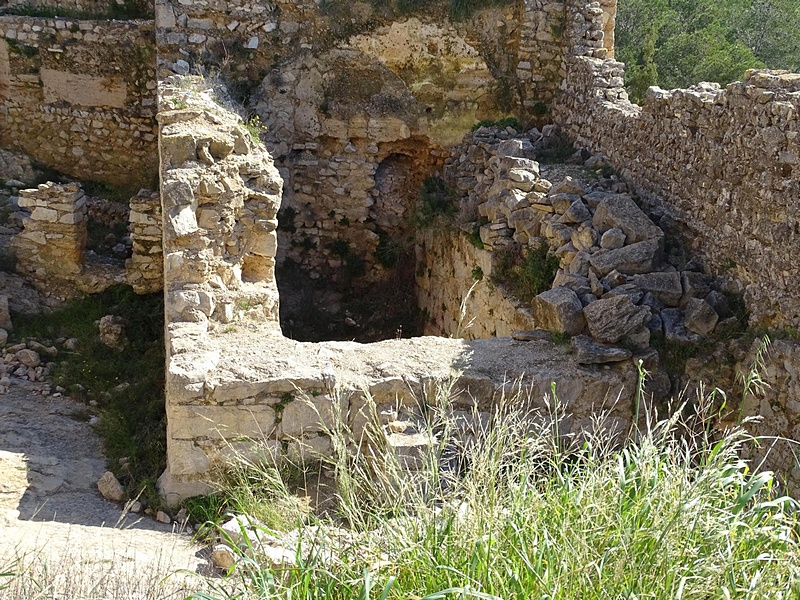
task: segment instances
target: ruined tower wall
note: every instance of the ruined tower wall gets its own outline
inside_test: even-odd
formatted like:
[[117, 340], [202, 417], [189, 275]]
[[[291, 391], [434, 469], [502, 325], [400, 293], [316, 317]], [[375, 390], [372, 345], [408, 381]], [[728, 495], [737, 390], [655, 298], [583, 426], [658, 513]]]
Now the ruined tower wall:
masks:
[[603, 154], [654, 206], [683, 229], [691, 253], [702, 257], [709, 272], [726, 275], [743, 291], [752, 321], [766, 326], [800, 326], [800, 301], [794, 288], [800, 269], [794, 257], [800, 240], [800, 98], [800, 74], [757, 71], [747, 73], [744, 81], [728, 85], [725, 89], [707, 83], [685, 90], [650, 89], [642, 107], [630, 103], [623, 88], [623, 64], [593, 57], [578, 41], [599, 36], [603, 26], [601, 14], [580, 2], [572, 2], [567, 6], [574, 16], [574, 51], [565, 64], [566, 72], [555, 107], [554, 118], [582, 146]]
[[0, 16], [0, 146], [25, 153], [40, 163], [77, 178], [123, 185], [149, 185], [157, 171], [155, 51], [152, 21], [91, 21], [62, 18]]

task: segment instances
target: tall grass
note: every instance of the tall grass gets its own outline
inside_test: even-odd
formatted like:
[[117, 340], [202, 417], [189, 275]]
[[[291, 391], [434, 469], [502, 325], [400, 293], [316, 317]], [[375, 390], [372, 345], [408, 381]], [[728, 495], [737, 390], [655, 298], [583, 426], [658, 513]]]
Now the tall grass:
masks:
[[[330, 430], [335, 455], [326, 466], [337, 473], [339, 510], [333, 517], [300, 522], [297, 567], [279, 570], [255, 553], [242, 552], [230, 578], [214, 582], [215, 593], [195, 594], [195, 598], [345, 599], [436, 598], [570, 599], [619, 598], [800, 598], [800, 551], [794, 501], [781, 495], [771, 472], [751, 472], [737, 453], [750, 438], [741, 427], [713, 436], [708, 425], [710, 400], [691, 403], [699, 408], [688, 418], [688, 402], [676, 408], [673, 418], [652, 424], [621, 445], [599, 432], [575, 438], [558, 432], [558, 415], [520, 414], [518, 397], [501, 403], [488, 421], [448, 410], [449, 390], [440, 389], [427, 414], [424, 429], [431, 442], [417, 471], [410, 471], [377, 427], [366, 432], [370, 443], [358, 445], [344, 426]], [[349, 533], [322, 547], [318, 527], [346, 527]]]

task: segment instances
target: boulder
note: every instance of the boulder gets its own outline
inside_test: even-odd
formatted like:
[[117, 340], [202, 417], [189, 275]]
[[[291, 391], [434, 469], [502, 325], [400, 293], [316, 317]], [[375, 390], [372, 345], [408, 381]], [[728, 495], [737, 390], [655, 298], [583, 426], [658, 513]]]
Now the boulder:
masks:
[[575, 292], [579, 296], [584, 294], [591, 293], [591, 286], [588, 278], [583, 276], [571, 274], [567, 274], [563, 272], [559, 272], [556, 277], [553, 283], [553, 287], [563, 287], [568, 288]]
[[646, 214], [636, 205], [630, 196], [624, 195], [617, 195], [605, 199], [598, 204], [593, 219], [593, 225], [599, 231], [604, 232], [614, 228], [621, 230], [625, 235], [627, 244], [634, 244], [648, 240], [657, 240], [660, 246], [663, 247], [664, 232], [648, 218]]
[[129, 343], [125, 333], [124, 322], [122, 318], [114, 315], [107, 315], [101, 318], [99, 325], [99, 337], [101, 343], [113, 349], [120, 350], [124, 349]]
[[584, 186], [568, 175], [562, 182], [554, 184], [551, 190], [551, 194], [568, 194], [582, 196], [585, 192]]
[[22, 349], [15, 353], [14, 359], [26, 367], [31, 368], [36, 368], [42, 363], [38, 353], [29, 349]]
[[628, 296], [622, 295], [598, 300], [585, 307], [583, 311], [590, 334], [597, 342], [614, 344], [630, 333], [641, 329], [650, 320], [650, 310], [646, 307], [640, 307], [633, 304]]
[[644, 295], [642, 291], [635, 283], [627, 283], [615, 287], [608, 292], [602, 295], [603, 298], [607, 298], [622, 295], [628, 296], [633, 304], [638, 304]]
[[699, 272], [687, 271], [681, 272], [681, 279], [683, 290], [683, 298], [680, 303], [683, 309], [690, 298], [705, 298], [711, 290], [709, 277]]
[[560, 220], [561, 223], [581, 223], [591, 219], [591, 215], [588, 209], [580, 198], [576, 199], [564, 213]]
[[650, 292], [655, 298], [668, 307], [677, 307], [681, 300], [683, 292], [681, 277], [678, 272], [653, 272], [655, 273], [639, 274], [634, 276], [633, 281], [637, 285], [645, 292]]
[[602, 249], [613, 250], [621, 248], [624, 246], [626, 239], [626, 235], [618, 228], [614, 227], [604, 232], [600, 241], [600, 246]]
[[731, 309], [730, 302], [725, 294], [716, 290], [711, 290], [704, 299], [715, 311], [721, 318], [727, 318], [732, 314]]
[[684, 323], [682, 310], [675, 308], [665, 308], [660, 314], [663, 325], [665, 339], [670, 342], [683, 343], [697, 343], [701, 338], [696, 334], [688, 332]]
[[626, 349], [599, 344], [593, 341], [588, 336], [582, 335], [571, 338], [570, 342], [577, 364], [604, 364], [624, 361], [631, 358], [632, 352]]
[[697, 298], [690, 298], [686, 304], [684, 321], [686, 329], [691, 332], [704, 336], [709, 335], [715, 328], [719, 319], [719, 316], [709, 303], [704, 300]]
[[572, 335], [580, 333], [584, 330], [586, 324], [583, 315], [583, 307], [577, 295], [573, 290], [563, 287], [557, 287], [535, 296], [531, 304], [533, 320], [538, 327], [549, 331], [566, 333]]
[[124, 489], [112, 472], [108, 471], [102, 475], [97, 484], [98, 489], [102, 496], [107, 499], [116, 502], [122, 502], [125, 498], [125, 493]]
[[604, 276], [615, 270], [628, 275], [647, 273], [654, 271], [660, 257], [660, 240], [653, 239], [632, 244], [616, 250], [601, 250], [592, 255], [590, 262], [591, 266], [600, 277]]

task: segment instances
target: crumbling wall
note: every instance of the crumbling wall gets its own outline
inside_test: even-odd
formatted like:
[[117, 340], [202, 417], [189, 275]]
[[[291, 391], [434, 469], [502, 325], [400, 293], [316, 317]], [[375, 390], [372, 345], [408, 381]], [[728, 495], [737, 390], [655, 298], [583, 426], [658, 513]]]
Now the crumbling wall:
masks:
[[11, 14], [23, 11], [27, 14], [40, 12], [55, 13], [70, 16], [80, 15], [84, 18], [100, 19], [153, 18], [153, 4], [151, 0], [6, 0], [0, 12]]
[[[380, 257], [384, 245], [410, 248], [416, 192], [425, 176], [437, 170], [448, 151], [477, 121], [514, 114], [527, 118], [543, 118], [561, 79], [565, 18], [564, 3], [540, 0], [510, 1], [454, 19], [448, 2], [430, 2], [408, 15], [389, 3], [382, 7], [369, 2], [285, 0], [270, 4], [160, 0], [155, 7], [161, 67], [164, 72], [210, 72], [219, 66], [233, 93], [257, 113], [266, 129], [261, 133], [285, 179], [280, 260], [290, 259], [317, 278], [349, 286], [354, 278], [366, 284], [391, 278], [391, 271]], [[383, 196], [378, 179], [386, 164], [399, 156], [410, 162], [403, 209], [388, 219], [381, 211]]]
[[[566, 63], [567, 73], [556, 105], [555, 118], [581, 146], [606, 154], [614, 166], [667, 217], [680, 225], [690, 251], [702, 258], [708, 271], [728, 274], [732, 285], [743, 293], [754, 324], [797, 327], [800, 322], [800, 302], [793, 286], [800, 269], [793, 258], [800, 234], [800, 213], [795, 199], [800, 195], [800, 74], [759, 71], [748, 72], [744, 80], [721, 89], [715, 84], [702, 84], [686, 90], [649, 89], [642, 107], [629, 103], [623, 88], [623, 65], [612, 60], [600, 60], [575, 44], [576, 51]], [[596, 10], [590, 8], [574, 13], [581, 17], [579, 30], [590, 38], [602, 32], [602, 21]]]
[[85, 21], [66, 18], [44, 18], [0, 15], [0, 146], [25, 153], [42, 164], [80, 179], [101, 181], [123, 185], [150, 185], [156, 172], [156, 99], [154, 34], [152, 22]]
[[[363, 440], [365, 427], [376, 418], [384, 425], [422, 418], [420, 405], [436, 383], [458, 382], [452, 409], [476, 406], [488, 413], [495, 399], [511, 391], [516, 377], [530, 393], [525, 407], [545, 410], [545, 395], [555, 381], [561, 402], [570, 408], [560, 430], [566, 434], [592, 427], [592, 415], [604, 408], [611, 410], [610, 427], [620, 434], [630, 424], [636, 372], [631, 362], [600, 370], [583, 369], [570, 359], [565, 348], [542, 342], [518, 342], [508, 339], [472, 341], [438, 338], [395, 340], [368, 345], [347, 342], [301, 343], [283, 337], [278, 326], [274, 283], [275, 215], [280, 200], [281, 180], [267, 152], [248, 133], [237, 116], [213, 101], [210, 93], [193, 87], [199, 81], [174, 79], [163, 83], [160, 144], [164, 232], [167, 363], [167, 469], [158, 483], [169, 504], [210, 489], [213, 467], [226, 459], [232, 450], [251, 451], [253, 442], [295, 461], [312, 461], [331, 454], [330, 428], [345, 427], [354, 441]], [[389, 446], [412, 462], [425, 438], [400, 426], [386, 438]], [[254, 271], [247, 264], [252, 258], [260, 267]]]
[[159, 195], [143, 190], [131, 200], [130, 223], [133, 250], [126, 267], [87, 251], [87, 224], [90, 219], [86, 196], [80, 184], [56, 184], [49, 182], [32, 189], [20, 190], [19, 206], [28, 213], [23, 219], [23, 230], [13, 237], [11, 245], [17, 271], [27, 278], [44, 296], [47, 303], [54, 306], [83, 295], [97, 293], [115, 284], [128, 283], [139, 293], [150, 293], [162, 289], [161, 206]]

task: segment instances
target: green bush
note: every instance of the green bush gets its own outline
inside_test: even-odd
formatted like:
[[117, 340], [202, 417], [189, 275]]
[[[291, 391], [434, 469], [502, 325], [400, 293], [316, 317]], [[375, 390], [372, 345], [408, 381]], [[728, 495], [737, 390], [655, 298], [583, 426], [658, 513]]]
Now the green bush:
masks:
[[534, 297], [550, 288], [552, 284], [559, 266], [559, 260], [549, 252], [549, 248], [546, 243], [542, 241], [536, 246], [528, 248], [526, 252], [518, 245], [513, 245], [498, 253], [494, 267], [493, 281], [497, 284], [505, 287], [514, 295], [524, 302], [530, 302]]
[[425, 179], [420, 194], [420, 200], [417, 206], [416, 215], [416, 223], [420, 228], [429, 227], [439, 216], [451, 220], [457, 212], [457, 197], [455, 191], [440, 177], [431, 176]]

